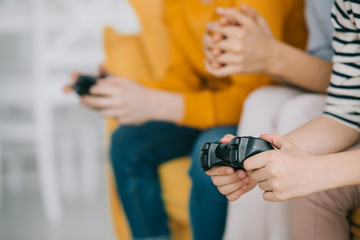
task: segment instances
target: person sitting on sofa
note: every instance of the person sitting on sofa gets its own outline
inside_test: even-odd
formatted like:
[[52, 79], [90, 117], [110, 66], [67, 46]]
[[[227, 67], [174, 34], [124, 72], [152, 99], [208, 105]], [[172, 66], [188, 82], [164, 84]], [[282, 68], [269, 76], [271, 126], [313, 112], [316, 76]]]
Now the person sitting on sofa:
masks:
[[[323, 115], [314, 119], [283, 137], [275, 134], [262, 134], [262, 138], [272, 143], [278, 150], [264, 152], [256, 155], [246, 160], [244, 166], [248, 174], [246, 182], [253, 181], [258, 183], [260, 189], [264, 191], [263, 198], [268, 201], [282, 201], [291, 199], [292, 229], [292, 239], [350, 239], [349, 226], [349, 216], [356, 209], [360, 207], [360, 171], [359, 150], [352, 150], [344, 151], [355, 144], [359, 140], [360, 124], [359, 89], [360, 83], [359, 62], [360, 48], [359, 36], [360, 22], [359, 16], [360, 10], [360, 4], [348, 1], [336, 0], [332, 12], [332, 21], [335, 29], [333, 39], [334, 56], [333, 60], [334, 64], [324, 110]], [[213, 168], [208, 173], [221, 192], [232, 195], [230, 199], [234, 200], [240, 196], [232, 193], [242, 191], [240, 181], [232, 176], [226, 175], [227, 168]], [[223, 138], [222, 142], [228, 142], [233, 136], [228, 135]]]
[[[325, 93], [328, 85], [332, 66], [330, 60], [332, 55], [331, 38], [333, 28], [329, 20], [332, 2], [325, 0], [308, 0], [306, 6], [306, 17], [309, 33], [307, 52], [301, 51], [273, 38], [264, 18], [253, 9], [242, 5], [241, 10], [231, 9], [218, 9], [219, 14], [223, 17], [220, 21], [211, 23], [208, 27], [210, 32], [218, 32], [228, 36], [223, 40], [216, 42], [208, 35], [204, 37], [205, 46], [207, 46], [207, 70], [214, 75], [220, 76], [249, 73], [253, 71], [263, 71], [273, 76], [282, 84], [278, 86], [267, 86], [254, 91], [246, 98], [237, 134], [241, 136], [257, 136], [263, 132], [275, 132], [279, 130], [283, 133], [288, 132], [321, 113], [325, 94], [313, 94], [309, 97], [303, 93], [312, 92]], [[244, 188], [227, 196], [230, 200], [248, 192], [236, 202], [230, 202], [228, 211], [226, 237], [230, 239], [245, 235], [253, 239], [290, 239], [288, 208], [287, 203], [275, 204], [268, 203], [261, 200], [261, 191], [255, 189], [249, 193], [249, 186], [244, 186]], [[306, 99], [305, 103], [312, 103], [311, 108], [304, 114], [301, 100], [306, 97], [311, 99]], [[245, 41], [238, 37], [247, 30], [252, 37], [250, 41]], [[245, 172], [241, 170], [235, 173], [230, 169], [230, 174], [236, 178], [237, 174], [247, 181]], [[266, 221], [265, 228], [258, 228], [258, 222]], [[289, 113], [295, 118], [290, 121], [286, 121], [290, 117], [287, 113], [288, 109], [293, 110]], [[242, 211], [242, 216], [233, 213]], [[283, 114], [287, 119], [279, 120]], [[238, 61], [242, 58], [250, 61]], [[250, 213], [252, 218], [247, 218]]]
[[[190, 202], [190, 211], [193, 239], [221, 239], [224, 230], [227, 204], [226, 198], [221, 195], [212, 184], [209, 177], [200, 170], [198, 161], [201, 143], [205, 141], [213, 141], [228, 132], [235, 132], [243, 101], [252, 90], [271, 82], [270, 77], [263, 74], [240, 75], [217, 79], [208, 74], [203, 65], [202, 39], [206, 23], [214, 17], [214, 9], [218, 6], [227, 7], [234, 6], [246, 1], [223, 2], [217, 1], [170, 1], [165, 1], [165, 17], [170, 37], [171, 54], [169, 67], [165, 78], [155, 82], [151, 82], [143, 79], [128, 79], [115, 75], [116, 69], [106, 69], [110, 75], [91, 88], [91, 95], [82, 97], [83, 104], [98, 111], [102, 116], [115, 118], [120, 125], [112, 135], [110, 156], [118, 192], [134, 239], [170, 239], [167, 216], [163, 203], [157, 169], [160, 164], [176, 157], [191, 154], [192, 164], [189, 174], [192, 180], [192, 186]], [[303, 2], [296, 0], [254, 1], [249, 2], [268, 19], [275, 37], [299, 48], [303, 47], [305, 40], [305, 25], [303, 21]]]

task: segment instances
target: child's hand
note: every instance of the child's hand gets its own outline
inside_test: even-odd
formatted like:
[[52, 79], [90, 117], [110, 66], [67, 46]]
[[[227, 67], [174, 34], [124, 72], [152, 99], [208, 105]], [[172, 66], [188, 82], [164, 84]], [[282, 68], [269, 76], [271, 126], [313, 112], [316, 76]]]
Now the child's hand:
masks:
[[[240, 170], [234, 171], [234, 169], [230, 167], [222, 166], [215, 166], [206, 172], [206, 174], [210, 176], [213, 182], [218, 188], [219, 192], [226, 195], [227, 199], [231, 201], [235, 201], [242, 195], [246, 192], [252, 189], [257, 183], [249, 178], [247, 174], [244, 170]], [[226, 134], [221, 140], [222, 143], [227, 143], [231, 141], [235, 136], [230, 134]]]
[[226, 196], [228, 200], [233, 201], [237, 200], [239, 197], [251, 189], [256, 186], [256, 182], [250, 180], [247, 174], [244, 170], [240, 170], [234, 171], [234, 169], [230, 167], [220, 166], [215, 166], [205, 173], [210, 176], [213, 182], [218, 188], [219, 192]]
[[325, 189], [326, 178], [328, 173], [324, 163], [318, 160], [319, 156], [312, 155], [305, 152], [281, 136], [276, 134], [264, 134], [260, 137], [272, 143], [272, 145], [279, 150], [268, 151], [257, 154], [248, 159], [244, 163], [244, 167], [248, 172], [249, 176], [259, 182], [259, 188], [264, 191], [263, 198], [268, 201], [282, 201], [294, 198], [305, 196], [312, 193], [320, 191]]
[[227, 143], [231, 142], [231, 140], [236, 136], [229, 134], [228, 134], [224, 135], [224, 137], [219, 141], [222, 143]]

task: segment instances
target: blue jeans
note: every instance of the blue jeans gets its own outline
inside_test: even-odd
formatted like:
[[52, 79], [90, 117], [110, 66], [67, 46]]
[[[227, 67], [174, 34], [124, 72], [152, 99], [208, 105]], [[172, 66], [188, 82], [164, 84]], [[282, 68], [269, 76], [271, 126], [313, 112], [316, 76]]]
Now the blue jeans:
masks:
[[227, 203], [226, 198], [220, 194], [207, 175], [200, 169], [199, 161], [201, 144], [208, 141], [218, 141], [224, 135], [228, 133], [236, 134], [236, 127], [220, 127], [204, 131], [180, 126], [164, 122], [150, 122], [139, 126], [121, 126], [113, 133], [110, 153], [118, 194], [120, 198], [131, 229], [132, 234], [134, 239], [164, 239], [169, 238], [170, 234], [167, 215], [162, 198], [158, 169], [159, 165], [174, 158], [191, 154], [192, 164], [189, 173], [193, 183], [190, 200], [190, 216], [194, 240], [221, 239], [224, 231]]

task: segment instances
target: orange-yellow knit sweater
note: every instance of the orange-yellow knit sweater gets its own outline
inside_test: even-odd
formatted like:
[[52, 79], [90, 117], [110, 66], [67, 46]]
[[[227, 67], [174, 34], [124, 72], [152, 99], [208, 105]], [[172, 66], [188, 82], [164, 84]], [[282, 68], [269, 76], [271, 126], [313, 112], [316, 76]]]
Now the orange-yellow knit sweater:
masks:
[[[279, 39], [299, 48], [304, 48], [306, 40], [306, 29], [304, 19], [304, 4], [302, 0], [214, 0], [209, 2], [198, 0], [164, 0], [162, 7], [156, 9], [157, 18], [151, 11], [151, 1], [140, 1], [132, 0], [131, 2], [142, 24], [142, 29], [140, 35], [146, 48], [144, 52], [148, 55], [152, 55], [151, 66], [142, 67], [142, 71], [150, 71], [154, 77], [164, 75], [157, 81], [148, 81], [148, 79], [134, 79], [152, 87], [182, 93], [185, 101], [185, 114], [180, 124], [186, 126], [198, 128], [205, 128], [223, 125], [233, 125], [238, 123], [244, 100], [251, 91], [259, 87], [270, 83], [272, 79], [264, 74], [247, 74], [218, 79], [209, 75], [204, 68], [204, 57], [202, 38], [206, 30], [205, 26], [208, 21], [218, 19], [214, 11], [216, 6], [229, 7], [237, 7], [242, 3], [255, 8], [268, 22], [275, 38]], [[108, 28], [105, 34], [106, 61], [105, 66], [110, 73], [119, 76], [123, 75], [124, 65], [130, 68], [123, 58], [118, 57], [118, 52], [124, 52], [124, 45], [115, 43], [114, 39], [121, 36]], [[158, 65], [167, 66], [164, 74], [160, 72]], [[156, 52], [156, 46], [163, 45], [161, 51]], [[127, 61], [131, 61], [133, 55], [129, 52]], [[129, 37], [129, 41], [138, 41], [134, 37]], [[137, 78], [136, 73], [129, 75]], [[168, 59], [166, 63], [160, 61], [164, 59]], [[158, 61], [155, 54], [159, 54]], [[132, 71], [137, 71], [136, 66]]]

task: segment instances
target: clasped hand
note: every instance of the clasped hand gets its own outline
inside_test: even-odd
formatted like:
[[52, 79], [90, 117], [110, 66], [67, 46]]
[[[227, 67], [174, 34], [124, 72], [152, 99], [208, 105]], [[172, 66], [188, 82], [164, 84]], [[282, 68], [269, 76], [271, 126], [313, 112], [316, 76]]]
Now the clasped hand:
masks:
[[271, 60], [274, 54], [273, 50], [271, 46], [273, 39], [271, 32], [264, 18], [253, 9], [243, 5], [239, 11], [233, 8], [226, 9], [218, 8], [217, 12], [221, 17], [220, 21], [210, 22], [207, 26], [208, 33], [204, 35], [204, 49], [206, 57], [205, 66], [208, 72], [218, 77], [224, 77], [232, 75], [252, 73], [267, 72], [270, 67]]

